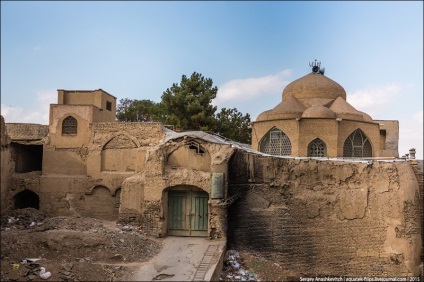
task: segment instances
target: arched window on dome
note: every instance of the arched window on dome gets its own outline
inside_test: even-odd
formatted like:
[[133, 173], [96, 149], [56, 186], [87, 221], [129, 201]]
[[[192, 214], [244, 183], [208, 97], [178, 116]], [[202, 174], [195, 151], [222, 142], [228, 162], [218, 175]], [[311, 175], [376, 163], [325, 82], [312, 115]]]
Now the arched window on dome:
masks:
[[77, 129], [78, 125], [77, 121], [74, 117], [70, 116], [69, 116], [65, 118], [62, 123], [62, 135], [76, 135], [77, 133]]
[[309, 143], [308, 148], [308, 157], [325, 157], [327, 156], [327, 152], [326, 145], [321, 139], [317, 138], [315, 139]]
[[277, 155], [290, 156], [291, 154], [291, 148], [292, 148], [290, 140], [284, 132], [277, 128], [273, 128], [263, 137], [260, 143], [260, 151], [267, 154], [273, 155]]
[[344, 143], [343, 152], [343, 157], [355, 157], [357, 158], [372, 157], [372, 149], [371, 144], [367, 137], [363, 131], [359, 129], [356, 129], [353, 133], [348, 136]]

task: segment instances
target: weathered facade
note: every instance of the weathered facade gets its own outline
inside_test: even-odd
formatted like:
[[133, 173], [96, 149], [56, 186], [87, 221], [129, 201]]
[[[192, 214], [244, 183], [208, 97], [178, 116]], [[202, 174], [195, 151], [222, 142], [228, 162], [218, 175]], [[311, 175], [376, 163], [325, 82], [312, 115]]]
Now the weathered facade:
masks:
[[392, 162], [376, 161], [371, 164], [367, 162], [337, 161], [326, 161], [307, 159], [277, 158], [238, 151], [230, 161], [229, 195], [238, 199], [228, 210], [229, 220], [229, 241], [234, 248], [258, 253], [267, 258], [278, 263], [286, 270], [288, 279], [297, 279], [301, 276], [305, 277], [346, 275], [356, 277], [366, 276], [370, 277], [379, 276], [401, 277], [418, 275], [420, 271], [421, 257], [421, 225], [420, 208], [422, 201], [416, 176], [409, 162]]
[[[210, 134], [199, 132], [174, 132], [157, 123], [119, 123], [115, 121], [116, 109], [116, 98], [101, 89], [93, 91], [76, 91], [58, 90], [58, 103], [51, 105], [49, 125], [19, 124], [1, 124], [1, 210], [34, 207], [51, 216], [64, 215], [91, 217], [128, 222], [141, 226], [146, 233], [155, 236], [204, 236], [212, 239], [227, 238], [230, 246], [259, 253], [284, 265], [288, 276], [312, 275], [317, 273], [325, 275], [419, 275], [422, 264], [422, 169], [417, 169], [415, 160], [395, 159], [378, 160], [374, 157], [397, 157], [398, 121], [373, 121], [364, 113], [359, 114], [346, 106], [338, 85], [332, 85], [326, 93], [334, 93], [334, 100], [326, 102], [307, 89], [302, 95], [295, 86], [290, 97], [275, 109], [285, 110], [263, 113], [253, 125], [253, 136], [263, 136], [252, 142], [253, 149], [260, 149], [264, 140], [269, 143], [275, 139], [290, 141], [291, 157], [271, 156]], [[335, 159], [292, 156], [306, 156], [311, 148], [311, 140], [322, 140], [325, 144], [314, 142], [314, 151], [325, 152], [325, 157], [340, 157], [352, 132], [357, 132], [369, 142], [373, 160], [345, 158]], [[314, 117], [315, 109], [328, 113], [324, 108], [330, 105], [335, 115], [330, 118]], [[309, 108], [303, 107], [302, 117], [287, 116], [306, 103], [312, 104]], [[324, 79], [323, 87], [329, 83], [322, 74], [312, 73], [313, 84]], [[345, 105], [346, 112], [334, 110], [337, 105]]]

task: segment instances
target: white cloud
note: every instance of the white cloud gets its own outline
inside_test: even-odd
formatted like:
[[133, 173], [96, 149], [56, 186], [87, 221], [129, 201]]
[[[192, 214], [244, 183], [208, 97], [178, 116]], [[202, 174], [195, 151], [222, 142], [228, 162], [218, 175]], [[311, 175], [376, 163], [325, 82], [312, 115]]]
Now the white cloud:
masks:
[[48, 124], [49, 120], [49, 105], [57, 102], [57, 90], [49, 90], [47, 91], [43, 91], [36, 93], [37, 99], [36, 103], [29, 109], [21, 107], [8, 106], [1, 103], [1, 114], [4, 118], [6, 123], [29, 123], [44, 124]]
[[[414, 86], [413, 84], [405, 85], [395, 84], [391, 84], [380, 87], [372, 87], [355, 91], [347, 94], [347, 99], [349, 103], [353, 105], [356, 109], [370, 114], [372, 118], [379, 119], [377, 117], [385, 114], [402, 102], [401, 94], [407, 92], [407, 90]], [[399, 155], [402, 156], [405, 154], [409, 153], [409, 149], [414, 148], [417, 150], [416, 158], [423, 159], [423, 110], [399, 118]]]
[[213, 102], [214, 105], [218, 105], [224, 102], [234, 100], [238, 101], [243, 100], [251, 100], [255, 98], [263, 95], [277, 92], [281, 92], [282, 90], [288, 82], [286, 78], [290, 76], [292, 72], [291, 70], [283, 70], [282, 72], [261, 77], [248, 78], [244, 79], [236, 79], [225, 83], [218, 88], [218, 92], [216, 97]]
[[407, 153], [409, 153], [409, 149], [414, 148], [416, 149], [416, 159], [423, 159], [423, 153], [424, 149], [423, 142], [423, 110], [415, 113], [399, 121], [400, 125], [399, 132], [400, 137], [399, 142], [399, 155], [402, 156]]
[[347, 101], [358, 110], [368, 113], [372, 117], [378, 116], [386, 111], [388, 107], [393, 106], [394, 99], [401, 94], [401, 91], [405, 88], [398, 84], [391, 84], [386, 86], [378, 87], [373, 87], [354, 91], [351, 93], [347, 93]]

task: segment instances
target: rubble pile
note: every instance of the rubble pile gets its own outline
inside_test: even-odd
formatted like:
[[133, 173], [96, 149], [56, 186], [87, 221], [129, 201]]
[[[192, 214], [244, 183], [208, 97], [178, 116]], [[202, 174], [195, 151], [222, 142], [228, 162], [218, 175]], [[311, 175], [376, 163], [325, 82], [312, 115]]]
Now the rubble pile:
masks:
[[246, 269], [242, 264], [240, 254], [235, 250], [227, 250], [225, 257], [223, 270], [219, 281], [259, 281], [255, 275], [255, 274]]
[[1, 230], [18, 229], [23, 229], [34, 228], [38, 226], [43, 224], [44, 220], [46, 219], [46, 215], [40, 211], [36, 209], [32, 208], [27, 208], [23, 209], [19, 209], [13, 210], [1, 216]]
[[154, 239], [144, 235], [138, 228], [130, 225], [120, 225], [113, 221], [101, 220], [92, 218], [72, 217], [63, 216], [47, 218], [40, 211], [33, 209], [13, 210], [3, 215], [1, 219], [2, 238], [0, 264], [1, 262], [0, 281], [106, 281], [125, 280], [125, 276], [130, 275], [139, 263], [146, 261], [158, 253], [161, 247], [161, 243]]

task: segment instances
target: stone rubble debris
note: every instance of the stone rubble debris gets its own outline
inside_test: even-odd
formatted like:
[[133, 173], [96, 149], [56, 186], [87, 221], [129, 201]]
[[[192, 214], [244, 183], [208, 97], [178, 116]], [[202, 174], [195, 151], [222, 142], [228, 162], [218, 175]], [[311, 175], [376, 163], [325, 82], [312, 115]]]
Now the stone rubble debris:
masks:
[[225, 257], [224, 264], [224, 268], [219, 281], [261, 281], [256, 278], [254, 274], [250, 272], [242, 265], [241, 260], [240, 254], [235, 250], [228, 250]]

